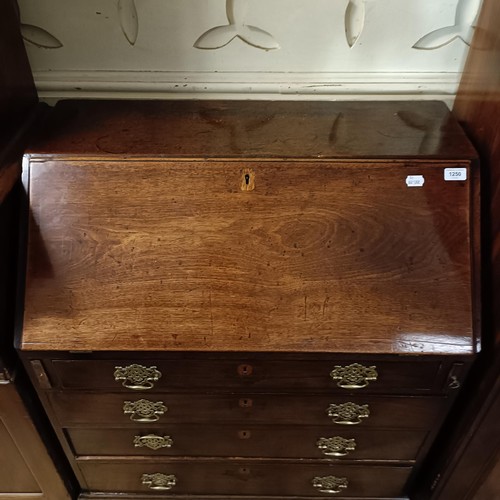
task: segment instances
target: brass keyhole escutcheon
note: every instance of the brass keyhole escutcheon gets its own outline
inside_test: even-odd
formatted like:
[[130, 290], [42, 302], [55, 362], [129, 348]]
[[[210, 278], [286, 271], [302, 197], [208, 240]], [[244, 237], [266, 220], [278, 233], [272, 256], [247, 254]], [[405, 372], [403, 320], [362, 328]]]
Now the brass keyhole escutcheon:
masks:
[[250, 398], [243, 398], [239, 399], [239, 406], [242, 408], [249, 408], [253, 406], [253, 400]]
[[240, 364], [237, 369], [238, 375], [246, 377], [247, 376], [251, 376], [253, 372], [253, 368], [252, 365], [246, 364]]
[[253, 191], [255, 188], [255, 173], [252, 169], [248, 168], [246, 168], [242, 170], [240, 189], [243, 191]]
[[247, 430], [240, 430], [239, 432], [238, 430], [238, 435], [239, 439], [246, 440], [251, 438], [251, 431]]

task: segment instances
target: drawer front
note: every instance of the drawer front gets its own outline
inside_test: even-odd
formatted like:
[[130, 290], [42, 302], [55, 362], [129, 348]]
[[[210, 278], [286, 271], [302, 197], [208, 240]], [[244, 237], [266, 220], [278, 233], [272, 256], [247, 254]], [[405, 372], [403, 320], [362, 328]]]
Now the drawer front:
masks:
[[397, 358], [393, 361], [378, 361], [354, 358], [350, 360], [301, 360], [285, 361], [277, 359], [261, 360], [246, 358], [231, 360], [218, 359], [124, 360], [53, 360], [45, 363], [51, 379], [61, 387], [73, 390], [77, 389], [119, 391], [178, 392], [206, 390], [215, 391], [239, 390], [254, 391], [297, 391], [339, 393], [353, 392], [370, 393], [388, 392], [401, 394], [439, 392], [442, 364], [441, 360], [423, 361], [412, 358], [406, 359]]
[[132, 398], [120, 393], [105, 394], [55, 392], [47, 394], [62, 426], [84, 425], [117, 426], [147, 426], [152, 424], [229, 423], [320, 425], [342, 427], [349, 425], [355, 426], [427, 429], [439, 421], [447, 406], [445, 398], [363, 397], [343, 398], [336, 396], [324, 397], [247, 394], [243, 396], [235, 395], [196, 395], [154, 394], [146, 399], [141, 395]]
[[91, 491], [107, 492], [140, 493], [149, 492], [153, 493], [199, 495], [275, 495], [279, 498], [286, 496], [335, 496], [321, 491], [328, 489], [341, 492], [341, 496], [352, 497], [381, 497], [392, 498], [402, 496], [411, 467], [372, 466], [312, 465], [287, 465], [270, 463], [226, 462], [199, 462], [193, 463], [172, 461], [167, 463], [121, 464], [101, 462], [97, 463], [80, 461], [79, 466]]
[[164, 456], [217, 457], [253, 457], [338, 459], [359, 460], [394, 460], [411, 461], [416, 459], [419, 450], [427, 434], [425, 430], [396, 430], [362, 429], [352, 426], [345, 428], [282, 426], [229, 425], [223, 426], [213, 425], [193, 426], [171, 425], [132, 429], [117, 429], [77, 428], [65, 429], [76, 455], [141, 455]]

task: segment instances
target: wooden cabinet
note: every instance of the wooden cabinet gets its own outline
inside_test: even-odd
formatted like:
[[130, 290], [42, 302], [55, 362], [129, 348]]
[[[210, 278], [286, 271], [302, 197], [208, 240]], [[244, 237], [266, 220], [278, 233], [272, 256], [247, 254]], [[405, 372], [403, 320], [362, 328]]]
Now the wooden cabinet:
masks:
[[401, 498], [407, 496], [479, 348], [478, 253], [478, 175], [474, 151], [443, 105], [438, 103], [144, 102], [66, 102], [58, 105], [25, 160], [24, 180], [29, 202], [24, 322], [17, 344], [83, 489], [82, 499], [122, 493], [126, 499], [158, 494], [180, 499], [279, 498]]
[[[70, 475], [64, 477], [65, 469], [56, 469], [56, 463], [60, 464], [60, 459], [56, 456], [60, 448], [52, 449], [52, 455], [47, 445], [47, 440], [42, 439], [40, 432], [45, 428], [41, 425], [36, 426], [33, 417], [33, 407], [29, 408], [23, 400], [21, 394], [28, 395], [33, 389], [21, 380], [5, 380], [0, 379], [0, 441], [1, 445], [0, 466], [0, 500], [26, 499], [67, 500], [71, 499], [70, 490]], [[49, 425], [43, 420], [44, 426]], [[36, 419], [39, 424], [41, 419]]]

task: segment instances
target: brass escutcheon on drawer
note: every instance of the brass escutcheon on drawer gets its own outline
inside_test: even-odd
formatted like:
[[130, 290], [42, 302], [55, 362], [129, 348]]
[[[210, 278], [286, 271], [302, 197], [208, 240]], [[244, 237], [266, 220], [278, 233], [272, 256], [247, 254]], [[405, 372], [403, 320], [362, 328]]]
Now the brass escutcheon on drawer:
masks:
[[114, 377], [115, 381], [122, 381], [122, 385], [127, 388], [134, 390], [148, 390], [154, 387], [154, 382], [158, 380], [162, 375], [156, 366], [147, 367], [139, 364], [132, 364], [126, 367], [116, 366], [115, 368]]
[[142, 484], [152, 490], [170, 490], [177, 484], [177, 480], [176, 476], [172, 474], [168, 475], [161, 473], [156, 473], [152, 474], [143, 474], [141, 479]]
[[125, 415], [129, 414], [132, 421], [143, 423], [148, 423], [157, 421], [168, 409], [163, 403], [162, 401], [155, 402], [144, 399], [139, 400], [134, 402], [130, 401], [124, 401], [123, 412]]
[[352, 402], [345, 402], [347, 403], [335, 404], [330, 404], [326, 411], [328, 416], [330, 417], [335, 424], [344, 425], [356, 425], [361, 423], [363, 418], [368, 418], [370, 414], [369, 406], [367, 404], [363, 405], [358, 405]]
[[375, 366], [366, 367], [358, 363], [356, 363], [346, 366], [335, 366], [330, 375], [332, 379], [337, 381], [337, 386], [346, 389], [360, 389], [366, 387], [370, 381], [376, 381], [378, 377], [378, 374]]
[[314, 477], [312, 481], [312, 486], [322, 493], [335, 494], [341, 493], [342, 490], [348, 488], [348, 479], [344, 477], [328, 476], [322, 477]]
[[356, 444], [355, 439], [348, 439], [338, 436], [327, 438], [323, 437], [319, 438], [316, 444], [318, 448], [324, 455], [329, 456], [340, 457], [348, 455], [350, 451], [354, 451], [356, 448]]
[[169, 436], [161, 436], [153, 434], [149, 434], [144, 436], [136, 435], [134, 439], [133, 443], [135, 447], [146, 447], [152, 450], [156, 451], [162, 448], [171, 448], [173, 444], [173, 439]]

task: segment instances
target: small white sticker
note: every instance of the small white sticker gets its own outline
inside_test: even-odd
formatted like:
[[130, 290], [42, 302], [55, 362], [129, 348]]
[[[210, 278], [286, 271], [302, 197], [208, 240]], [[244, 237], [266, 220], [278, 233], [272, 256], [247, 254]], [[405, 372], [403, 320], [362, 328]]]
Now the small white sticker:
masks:
[[409, 187], [422, 187], [424, 184], [425, 180], [423, 176], [424, 175], [408, 175], [406, 179], [406, 185]]
[[467, 180], [467, 169], [465, 168], [445, 168], [444, 171], [444, 180], [447, 181], [463, 181]]

